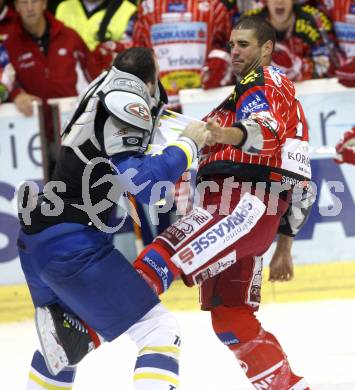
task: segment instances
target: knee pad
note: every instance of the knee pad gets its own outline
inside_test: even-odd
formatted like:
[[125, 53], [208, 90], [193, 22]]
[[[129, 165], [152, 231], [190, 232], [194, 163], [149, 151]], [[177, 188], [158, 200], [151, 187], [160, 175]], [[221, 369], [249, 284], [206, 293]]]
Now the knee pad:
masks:
[[171, 257], [168, 251], [160, 244], [154, 242], [144, 249], [133, 264], [136, 269], [152, 287], [158, 294], [165, 292], [169, 287], [173, 281], [181, 272], [174, 264], [171, 260]]
[[136, 342], [139, 352], [135, 368], [135, 373], [134, 377], [135, 383], [135, 389], [148, 389], [153, 388], [158, 390], [169, 388], [167, 384], [173, 389], [178, 387], [179, 361], [181, 339], [180, 334], [180, 329], [176, 318], [170, 313], [160, 304], [154, 308], [135, 325], [127, 331], [132, 340]]

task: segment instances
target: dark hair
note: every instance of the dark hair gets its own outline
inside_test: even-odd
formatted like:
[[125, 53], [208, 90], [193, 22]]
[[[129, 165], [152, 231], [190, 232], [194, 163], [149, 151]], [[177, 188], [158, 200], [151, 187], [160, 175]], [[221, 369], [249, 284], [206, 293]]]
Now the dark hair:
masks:
[[276, 35], [275, 30], [271, 24], [259, 15], [252, 15], [250, 16], [243, 16], [239, 19], [238, 19], [233, 28], [233, 30], [238, 30], [243, 29], [250, 30], [254, 30], [259, 46], [261, 46], [270, 39], [275, 47]]
[[116, 58], [114, 59], [113, 66], [117, 68], [118, 70], [132, 74], [139, 78], [146, 83], [150, 82], [155, 83], [156, 79], [156, 68], [154, 58], [154, 54], [153, 50], [149, 48], [139, 47], [134, 47], [125, 50], [117, 54]]

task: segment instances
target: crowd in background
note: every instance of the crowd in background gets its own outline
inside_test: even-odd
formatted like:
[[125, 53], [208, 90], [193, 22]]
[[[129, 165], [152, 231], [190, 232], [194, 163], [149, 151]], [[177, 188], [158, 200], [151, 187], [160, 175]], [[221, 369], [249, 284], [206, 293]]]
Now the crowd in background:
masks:
[[171, 107], [179, 111], [178, 91], [184, 88], [199, 88], [208, 89], [233, 84], [228, 42], [233, 23], [244, 14], [257, 14], [269, 21], [277, 31], [277, 43], [273, 56], [273, 64], [282, 69], [293, 82], [316, 78], [337, 77], [342, 84], [351, 87], [355, 86], [355, 0], [343, 0], [298, 1], [290, 0], [61, 0], [18, 0], [8, 1], [0, 0], [0, 101], [14, 102], [18, 110], [26, 116], [33, 115], [32, 101], [42, 101], [47, 137], [50, 141], [53, 137], [51, 113], [46, 104], [48, 99], [75, 96], [92, 80], [110, 66], [115, 54], [131, 46], [152, 47], [159, 61], [161, 81], [168, 93]]

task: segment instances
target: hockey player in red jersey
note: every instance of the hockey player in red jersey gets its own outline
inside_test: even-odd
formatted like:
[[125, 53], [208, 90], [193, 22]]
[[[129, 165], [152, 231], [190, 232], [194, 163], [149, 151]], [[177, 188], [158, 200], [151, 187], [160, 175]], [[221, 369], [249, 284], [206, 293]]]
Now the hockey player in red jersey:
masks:
[[230, 57], [225, 46], [231, 30], [231, 14], [228, 1], [218, 0], [201, 1], [185, 0], [172, 1], [162, 0], [143, 0], [139, 8], [137, 20], [134, 27], [133, 38], [133, 45], [153, 48], [157, 56], [161, 71], [160, 75], [162, 83], [168, 94], [170, 107], [178, 108], [178, 91], [184, 88], [197, 88], [202, 87], [206, 89], [223, 86], [232, 81], [231, 76]]
[[355, 0], [333, 0], [331, 1], [323, 1], [324, 5], [333, 21], [336, 35], [340, 46], [346, 56], [346, 62], [339, 67], [336, 71], [336, 75], [338, 78], [340, 83], [348, 87], [355, 87]]
[[335, 161], [338, 163], [348, 163], [354, 165], [355, 165], [355, 126], [350, 130], [346, 131], [343, 136], [339, 141], [336, 146], [336, 156]]
[[[275, 336], [263, 329], [255, 316], [259, 306], [262, 269], [262, 256], [270, 246], [276, 235], [280, 233], [276, 251], [270, 265], [270, 280], [289, 280], [293, 277], [292, 262], [290, 253], [293, 237], [306, 221], [312, 201], [307, 184], [311, 176], [308, 152], [308, 131], [301, 105], [295, 97], [295, 87], [278, 68], [269, 66], [275, 41], [275, 32], [266, 21], [255, 16], [240, 19], [232, 30], [229, 44], [231, 51], [233, 69], [237, 82], [233, 93], [207, 116], [207, 128], [212, 132], [207, 146], [203, 149], [198, 174], [198, 188], [202, 201], [189, 213], [164, 231], [139, 255], [134, 265], [158, 294], [165, 291], [169, 285], [166, 275], [167, 270], [182, 276], [186, 285], [200, 284], [202, 310], [210, 310], [213, 328], [217, 336], [233, 353], [254, 387], [272, 390], [304, 390], [309, 389], [304, 379], [294, 374], [291, 369], [285, 353]], [[60, 341], [65, 347], [69, 344], [64, 337]], [[58, 328], [62, 328], [60, 321], [55, 321]]]

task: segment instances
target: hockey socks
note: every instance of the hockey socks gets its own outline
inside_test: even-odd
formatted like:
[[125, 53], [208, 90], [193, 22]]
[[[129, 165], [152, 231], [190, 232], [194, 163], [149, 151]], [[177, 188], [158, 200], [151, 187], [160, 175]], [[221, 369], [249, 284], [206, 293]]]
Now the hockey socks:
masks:
[[[148, 353], [138, 357], [135, 368], [134, 381], [134, 390], [141, 390], [151, 389], [158, 390], [174, 390], [178, 388], [178, 379], [179, 369], [178, 360], [171, 356], [168, 356], [162, 353]], [[160, 348], [156, 348], [158, 352]]]
[[32, 361], [27, 385], [26, 390], [46, 390], [50, 389], [63, 390], [70, 390], [73, 384], [76, 371], [75, 367], [67, 369], [55, 376], [51, 375], [46, 366], [45, 361], [42, 355], [38, 350], [34, 354]]
[[304, 378], [295, 375], [292, 371], [288, 361], [287, 357], [277, 339], [271, 333], [264, 331], [255, 315], [254, 310], [247, 305], [228, 307], [222, 305], [212, 309], [212, 320], [213, 328], [220, 341], [228, 347], [234, 354], [249, 380], [256, 389], [279, 390], [310, 390]]
[[260, 333], [256, 338], [245, 343], [238, 348], [234, 349], [231, 348], [252, 385], [257, 389], [280, 390], [310, 390], [304, 379], [295, 375], [291, 369], [287, 358], [276, 338], [271, 334], [261, 329]]
[[152, 309], [137, 323], [130, 328], [127, 332], [132, 341], [136, 343], [139, 351], [134, 374], [134, 390], [178, 390], [179, 360], [181, 339], [179, 325], [175, 317], [165, 309], [162, 304], [158, 304]]

